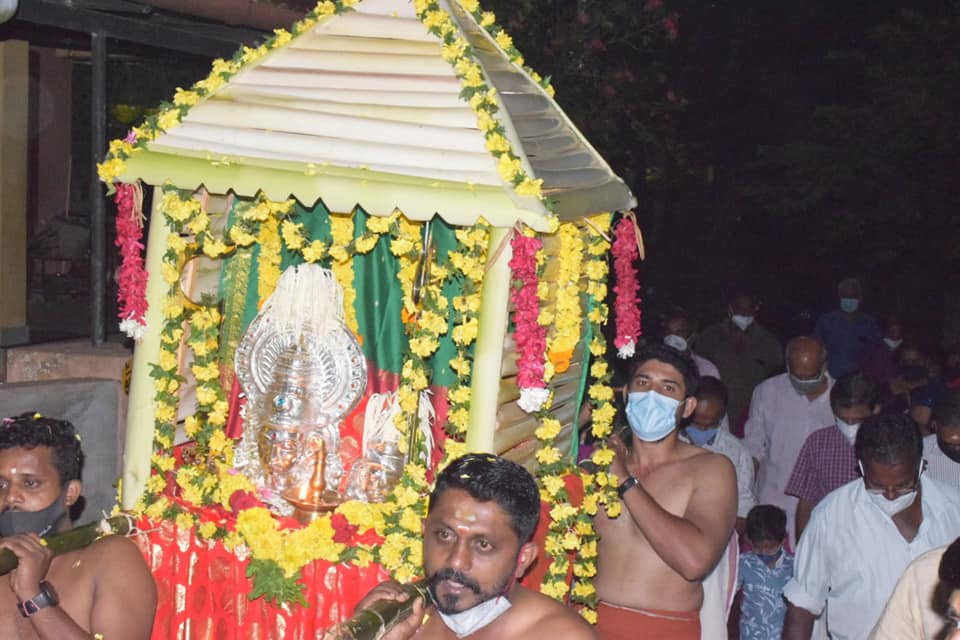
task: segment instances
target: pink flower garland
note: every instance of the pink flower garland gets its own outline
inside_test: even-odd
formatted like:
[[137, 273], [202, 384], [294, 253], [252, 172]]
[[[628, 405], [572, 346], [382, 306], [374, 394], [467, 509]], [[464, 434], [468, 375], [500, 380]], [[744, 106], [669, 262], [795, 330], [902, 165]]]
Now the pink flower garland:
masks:
[[522, 389], [545, 389], [546, 385], [544, 378], [544, 355], [546, 351], [546, 328], [539, 324], [539, 299], [537, 293], [539, 281], [537, 259], [537, 253], [542, 247], [542, 243], [537, 237], [529, 237], [517, 231], [511, 240], [513, 255], [509, 263], [513, 277], [510, 299], [514, 307], [515, 338], [518, 351], [518, 371], [517, 384]]
[[613, 288], [615, 295], [614, 309], [615, 313], [616, 333], [614, 344], [618, 349], [618, 358], [630, 358], [634, 353], [638, 338], [641, 334], [641, 317], [638, 274], [635, 262], [639, 255], [638, 238], [634, 220], [624, 216], [616, 225], [611, 251], [614, 257], [614, 268], [617, 282]]
[[141, 206], [141, 193], [138, 185], [119, 183], [117, 187], [115, 200], [117, 208], [115, 245], [120, 248], [121, 262], [118, 274], [118, 316], [121, 321], [118, 326], [126, 335], [137, 340], [141, 338], [146, 328], [145, 314], [147, 309], [146, 290], [148, 274], [144, 267], [142, 252], [144, 248], [142, 241], [143, 233], [143, 224]]

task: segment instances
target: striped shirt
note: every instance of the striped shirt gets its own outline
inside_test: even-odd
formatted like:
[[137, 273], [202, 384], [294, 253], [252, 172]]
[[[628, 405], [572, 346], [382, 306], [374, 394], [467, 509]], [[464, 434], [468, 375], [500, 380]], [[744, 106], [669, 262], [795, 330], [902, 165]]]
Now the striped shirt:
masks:
[[955, 462], [945, 455], [938, 445], [935, 433], [924, 437], [923, 443], [923, 456], [927, 461], [928, 465], [925, 473], [953, 489], [960, 489], [960, 463]]

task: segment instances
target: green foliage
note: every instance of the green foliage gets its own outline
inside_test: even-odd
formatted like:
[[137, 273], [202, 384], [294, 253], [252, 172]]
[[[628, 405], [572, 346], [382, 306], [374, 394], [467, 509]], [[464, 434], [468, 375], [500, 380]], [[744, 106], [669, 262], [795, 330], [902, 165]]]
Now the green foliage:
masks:
[[251, 580], [252, 586], [251, 592], [248, 597], [252, 600], [262, 597], [279, 607], [287, 602], [306, 606], [306, 601], [304, 595], [305, 587], [299, 580], [299, 574], [288, 578], [277, 563], [271, 560], [250, 559], [245, 575]]
[[483, 0], [481, 5], [495, 11], [499, 22], [513, 38], [531, 66], [545, 76], [549, 75], [557, 93], [556, 99], [577, 126], [613, 167], [635, 190], [642, 188], [648, 166], [669, 160], [682, 161], [684, 153], [675, 133], [675, 115], [686, 105], [670, 72], [679, 17], [659, 0], [581, 0], [577, 2], [561, 2], [554, 0]]
[[[905, 245], [911, 247], [911, 260], [958, 263], [952, 247], [957, 231], [955, 213], [957, 171], [960, 167], [960, 120], [955, 106], [960, 103], [960, 85], [955, 81], [960, 64], [960, 4], [955, 1], [921, 9], [897, 9], [873, 23], [858, 43], [831, 51], [824, 68], [846, 85], [845, 90], [814, 108], [807, 135], [794, 142], [760, 148], [757, 159], [746, 175], [742, 191], [772, 214], [812, 216], [830, 223], [824, 246], [825, 252], [837, 251], [854, 236], [867, 243], [876, 263], [894, 259]], [[871, 228], [885, 230], [865, 238], [860, 234]]]

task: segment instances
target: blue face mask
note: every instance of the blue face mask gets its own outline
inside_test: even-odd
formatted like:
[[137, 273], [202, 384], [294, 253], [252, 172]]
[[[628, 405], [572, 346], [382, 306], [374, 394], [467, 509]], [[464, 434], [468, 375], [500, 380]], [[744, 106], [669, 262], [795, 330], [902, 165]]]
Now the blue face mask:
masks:
[[680, 405], [680, 401], [653, 391], [629, 393], [626, 409], [626, 415], [632, 431], [637, 438], [646, 442], [653, 442], [661, 440], [677, 428], [677, 409]]
[[782, 553], [782, 548], [771, 554], [755, 553], [756, 557], [760, 560], [766, 565], [770, 565], [777, 561]]
[[702, 447], [712, 442], [718, 431], [718, 426], [703, 430], [693, 426], [688, 426], [685, 431], [685, 433], [692, 443], [698, 446]]
[[841, 310], [848, 313], [853, 313], [858, 309], [860, 300], [856, 298], [840, 298], [840, 304]]

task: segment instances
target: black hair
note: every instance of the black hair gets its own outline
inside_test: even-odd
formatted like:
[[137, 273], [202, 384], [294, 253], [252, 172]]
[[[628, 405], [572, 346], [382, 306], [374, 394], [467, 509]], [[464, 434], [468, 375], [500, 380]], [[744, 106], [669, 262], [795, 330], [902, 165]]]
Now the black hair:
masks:
[[667, 330], [667, 326], [671, 321], [678, 320], [682, 320], [686, 323], [692, 334], [696, 333], [697, 327], [696, 323], [691, 314], [681, 307], [675, 306], [670, 309], [670, 311], [663, 316], [661, 325], [662, 331], [665, 334]]
[[960, 426], [960, 389], [951, 389], [946, 390], [935, 404], [931, 416], [931, 420], [936, 422], [938, 427], [945, 426]]
[[830, 392], [830, 400], [831, 408], [835, 411], [841, 408], [848, 408], [859, 405], [865, 405], [872, 409], [879, 403], [879, 390], [877, 385], [861, 371], [855, 371], [846, 374], [837, 379]]
[[713, 376], [703, 376], [699, 378], [697, 393], [695, 394], [698, 401], [707, 398], [713, 398], [719, 401], [725, 408], [728, 403], [728, 392], [726, 387], [721, 380]]
[[753, 507], [748, 513], [746, 520], [746, 535], [750, 542], [754, 544], [773, 541], [782, 542], [786, 537], [786, 524], [787, 520], [785, 511], [774, 505], [764, 504]]
[[952, 589], [960, 589], [960, 538], [958, 538], [946, 548], [940, 562], [938, 569], [938, 576], [940, 581], [947, 584]]
[[541, 503], [540, 494], [534, 478], [524, 467], [507, 459], [489, 454], [467, 454], [453, 461], [440, 473], [430, 496], [428, 515], [444, 492], [450, 489], [461, 489], [480, 502], [493, 501], [510, 516], [513, 529], [522, 544], [530, 541], [538, 525]]
[[0, 450], [22, 447], [29, 450], [39, 446], [51, 448], [53, 455], [53, 463], [60, 477], [61, 485], [73, 480], [80, 480], [83, 460], [80, 438], [74, 426], [68, 421], [44, 417], [36, 412], [27, 412], [17, 416], [3, 419], [3, 423], [0, 427]]
[[910, 461], [918, 465], [922, 456], [923, 443], [921, 433], [915, 422], [908, 415], [897, 413], [890, 413], [867, 417], [862, 423], [857, 433], [855, 444], [856, 458], [863, 463], [870, 461], [885, 464], [896, 464]]
[[685, 388], [685, 397], [691, 397], [696, 395], [700, 378], [695, 364], [690, 356], [663, 344], [653, 343], [641, 347], [631, 361], [628, 380], [628, 387], [639, 368], [648, 361], [657, 360], [673, 367], [682, 375]]

